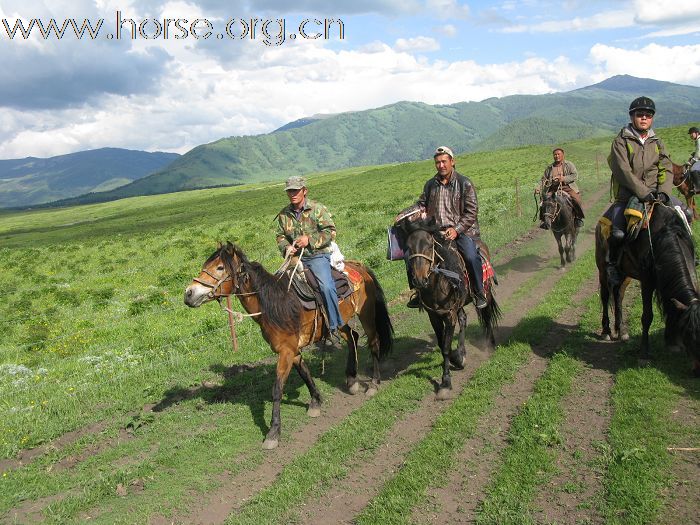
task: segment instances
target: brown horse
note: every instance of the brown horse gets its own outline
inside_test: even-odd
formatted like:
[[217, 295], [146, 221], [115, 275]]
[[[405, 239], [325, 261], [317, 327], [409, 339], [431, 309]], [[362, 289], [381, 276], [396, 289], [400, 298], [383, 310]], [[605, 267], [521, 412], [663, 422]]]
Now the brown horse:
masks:
[[[186, 289], [184, 299], [186, 306], [197, 307], [212, 300], [232, 295], [238, 297], [242, 306], [260, 327], [264, 338], [278, 355], [276, 377], [273, 388], [273, 405], [271, 425], [263, 443], [263, 449], [277, 448], [281, 430], [280, 405], [286, 381], [293, 365], [308, 388], [311, 398], [307, 413], [312, 418], [320, 415], [321, 397], [306, 363], [302, 358], [301, 349], [321, 339], [323, 334], [322, 317], [318, 310], [305, 310], [294, 292], [288, 292], [286, 279], [270, 274], [258, 262], [250, 262], [240, 248], [230, 242], [218, 248], [205, 262], [201, 272]], [[382, 289], [373, 272], [360, 262], [345, 261], [346, 265], [357, 272], [363, 278], [352, 295], [339, 302], [340, 311], [345, 321], [357, 315], [366, 334], [373, 359], [373, 376], [365, 395], [375, 395], [380, 382], [379, 361], [390, 353], [393, 343], [393, 330]], [[352, 395], [360, 391], [357, 379], [357, 350], [359, 334], [346, 324], [339, 329], [349, 348], [346, 370], [347, 387]]]
[[[452, 242], [435, 239], [442, 234], [432, 219], [412, 221], [404, 219], [397, 224], [402, 234], [402, 239], [410, 269], [411, 279], [419, 296], [421, 308], [426, 310], [443, 357], [443, 372], [437, 395], [437, 399], [446, 399], [452, 387], [450, 372], [450, 364], [459, 369], [465, 368], [466, 360], [465, 336], [467, 317], [463, 307], [472, 302], [472, 297], [461, 276], [466, 274], [465, 265], [456, 248], [449, 246]], [[501, 312], [493, 294], [494, 278], [488, 277], [484, 287], [488, 306], [476, 310], [480, 324], [492, 347], [495, 347], [494, 331], [501, 316]], [[460, 328], [457, 348], [452, 351], [452, 341], [457, 323]], [[488, 260], [488, 248], [481, 241], [478, 245]]]
[[647, 229], [641, 230], [636, 239], [625, 244], [620, 262], [620, 269], [625, 277], [621, 285], [610, 286], [607, 274], [606, 256], [608, 248], [607, 239], [603, 236], [601, 224], [597, 225], [595, 234], [596, 244], [596, 264], [598, 269], [602, 307], [602, 337], [608, 341], [612, 336], [608, 311], [609, 300], [612, 294], [615, 323], [615, 330], [621, 340], [627, 340], [628, 336], [622, 322], [622, 300], [630, 279], [640, 280], [643, 306], [642, 320], [642, 335], [639, 359], [642, 363], [650, 361], [649, 328], [653, 319], [652, 300], [654, 293], [665, 320], [665, 342], [669, 349], [684, 347], [691, 357], [694, 375], [700, 375], [700, 292], [694, 261], [694, 244], [684, 222], [671, 207], [656, 202]]
[[696, 192], [700, 192], [700, 188], [695, 188], [689, 176], [690, 174], [689, 167], [686, 165], [679, 165], [672, 162], [673, 170], [673, 184], [684, 196], [688, 207], [692, 212], [694, 221], [700, 218], [697, 211], [694, 198]]

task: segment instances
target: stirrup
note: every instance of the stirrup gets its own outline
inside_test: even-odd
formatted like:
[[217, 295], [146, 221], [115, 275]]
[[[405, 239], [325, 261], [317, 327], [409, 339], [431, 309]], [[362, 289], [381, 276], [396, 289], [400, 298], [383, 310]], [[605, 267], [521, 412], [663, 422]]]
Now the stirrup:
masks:
[[489, 305], [488, 304], [488, 303], [485, 296], [483, 292], [475, 292], [473, 295], [474, 304], [477, 309], [482, 309]]
[[406, 305], [409, 308], [419, 308], [420, 306], [420, 299], [417, 293], [414, 293], [412, 297], [411, 297]]

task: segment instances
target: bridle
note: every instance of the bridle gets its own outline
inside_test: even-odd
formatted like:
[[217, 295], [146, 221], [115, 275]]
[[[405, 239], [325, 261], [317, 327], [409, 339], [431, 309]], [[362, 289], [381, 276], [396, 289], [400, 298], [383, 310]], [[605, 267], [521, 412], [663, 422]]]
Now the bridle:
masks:
[[563, 228], [557, 231], [554, 227], [555, 222], [562, 210], [562, 206], [556, 198], [556, 196], [565, 193], [559, 187], [552, 195], [552, 197], [547, 199], [547, 202], [552, 201], [554, 204], [554, 212], [543, 212], [543, 217], [549, 218], [551, 226], [553, 232], [557, 232], [558, 233], [563, 231], [567, 228]]
[[[216, 284], [209, 283], [197, 277], [192, 280], [209, 289], [206, 296], [210, 299], [215, 299], [220, 300], [221, 297], [239, 296], [244, 296], [253, 295], [257, 293], [256, 291], [248, 292], [241, 292], [241, 282], [247, 280], [248, 274], [243, 270], [242, 265], [238, 265], [238, 270], [236, 274], [237, 279], [234, 281], [230, 273], [225, 269], [224, 274], [220, 279], [205, 268], [202, 269], [202, 273], [204, 273], [216, 281]], [[234, 282], [231, 293], [227, 294], [221, 293], [217, 293], [225, 282], [230, 281]]]
[[429, 261], [430, 264], [427, 276], [425, 277], [427, 278], [433, 273], [436, 267], [435, 262], [436, 256], [441, 259], [443, 259], [436, 253], [435, 246], [436, 242], [435, 238], [431, 234], [431, 255], [429, 256], [424, 253], [420, 252], [412, 254], [408, 256], [408, 262], [416, 258], [423, 258]]
[[225, 282], [232, 281], [232, 278], [227, 271], [222, 278], [218, 278], [204, 267], [201, 272], [204, 273], [216, 281], [216, 284], [209, 283], [197, 277], [194, 278], [193, 281], [198, 283], [203, 286], [210, 289], [207, 293], [207, 297], [210, 299], [217, 299], [223, 296], [225, 296], [228, 294], [218, 293], [217, 292]]

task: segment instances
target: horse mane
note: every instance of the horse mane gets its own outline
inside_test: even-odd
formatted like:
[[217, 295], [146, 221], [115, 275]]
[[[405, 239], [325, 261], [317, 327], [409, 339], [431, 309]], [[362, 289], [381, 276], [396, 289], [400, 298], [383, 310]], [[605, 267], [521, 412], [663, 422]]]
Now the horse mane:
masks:
[[233, 276], [236, 272], [233, 266], [233, 256], [240, 260], [241, 270], [251, 278], [251, 288], [255, 291], [260, 303], [262, 321], [289, 332], [298, 332], [300, 328], [301, 310], [301, 303], [295, 295], [287, 290], [285, 284], [267, 271], [259, 262], [249, 260], [241, 248], [227, 241], [210, 259], [220, 256], [229, 273]]
[[667, 320], [672, 313], [677, 311], [671, 300], [675, 299], [683, 304], [688, 305], [700, 299], [700, 294], [690, 273], [689, 268], [694, 268], [694, 260], [686, 261], [687, 257], [682, 248], [684, 245], [692, 258], [695, 251], [695, 247], [693, 239], [686, 229], [685, 225], [675, 212], [658, 207], [655, 211], [657, 218], [663, 221], [662, 226], [655, 230], [652, 235], [652, 244], [657, 286], [657, 302]]

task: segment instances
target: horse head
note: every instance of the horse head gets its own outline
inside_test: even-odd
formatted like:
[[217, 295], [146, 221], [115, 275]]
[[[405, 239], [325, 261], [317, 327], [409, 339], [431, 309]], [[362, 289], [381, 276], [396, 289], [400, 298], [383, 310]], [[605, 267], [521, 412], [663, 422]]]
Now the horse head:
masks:
[[242, 277], [242, 262], [245, 257], [237, 247], [229, 242], [219, 245], [217, 249], [204, 263], [199, 275], [195, 277], [185, 291], [184, 300], [185, 304], [190, 307], [198, 307], [207, 302], [230, 295], [240, 288]]
[[435, 255], [434, 234], [440, 230], [432, 216], [426, 219], [416, 220], [403, 219], [397, 224], [402, 236], [402, 240], [415, 286], [420, 289], [428, 286], [429, 279], [435, 266]]
[[554, 223], [558, 217], [561, 211], [561, 206], [560, 201], [556, 198], [554, 193], [544, 193], [542, 198], [543, 218], [547, 229], [551, 230]]

